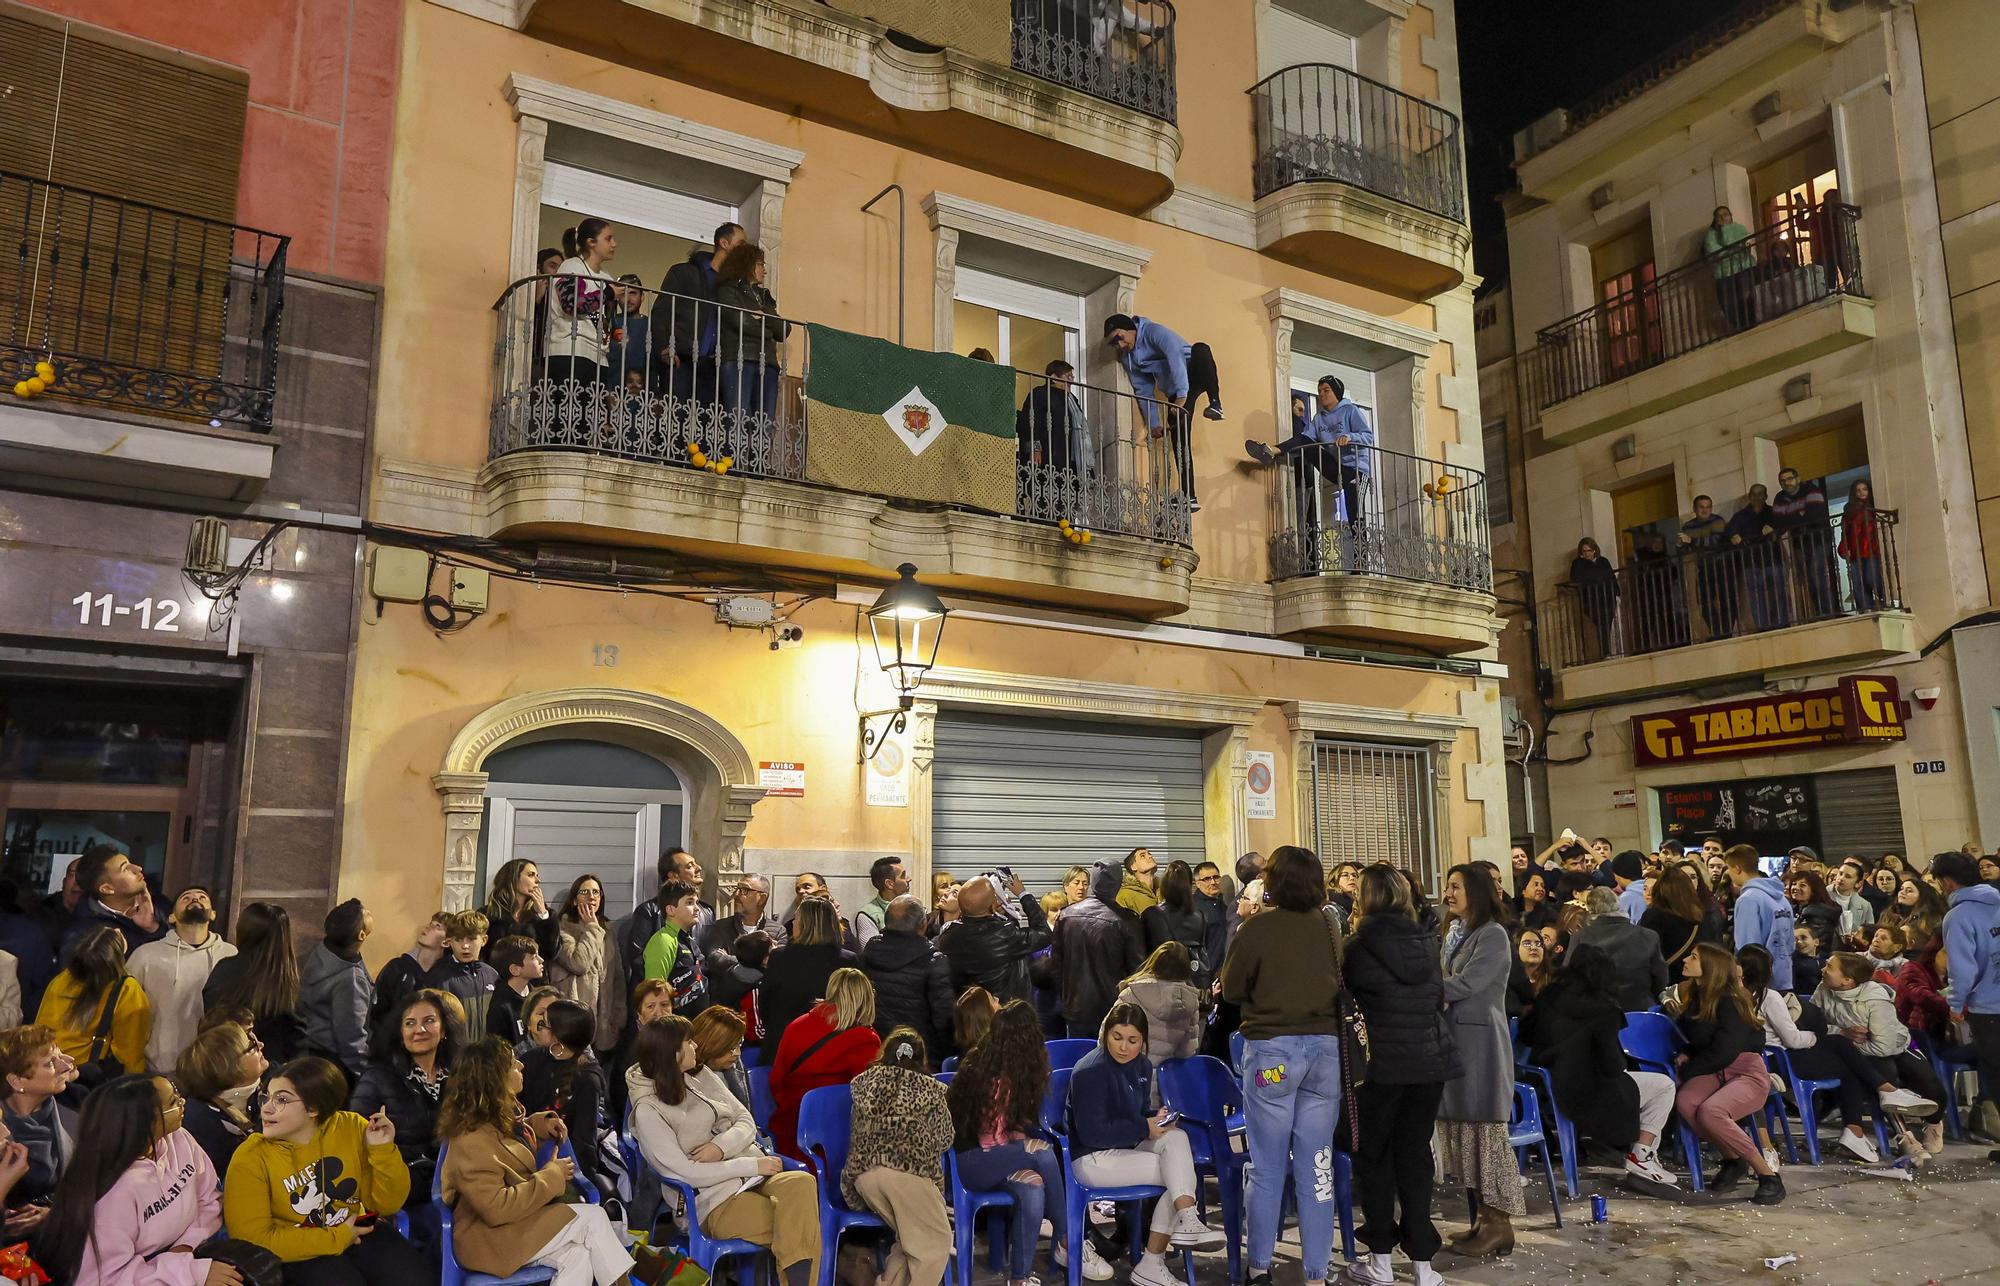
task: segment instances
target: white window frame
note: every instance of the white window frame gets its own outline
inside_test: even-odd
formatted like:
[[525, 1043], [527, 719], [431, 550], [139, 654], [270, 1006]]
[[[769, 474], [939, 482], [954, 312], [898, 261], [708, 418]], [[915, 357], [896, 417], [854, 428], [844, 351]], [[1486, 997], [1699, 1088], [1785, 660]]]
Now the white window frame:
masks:
[[557, 161], [546, 162], [541, 204], [576, 214], [605, 218], [615, 225], [632, 226], [705, 244], [713, 237], [715, 229], [726, 222], [740, 222], [740, 207], [725, 202], [659, 187]]
[[1080, 364], [1085, 301], [1081, 295], [969, 267], [959, 267], [954, 284], [954, 301], [994, 310], [998, 315], [999, 351], [994, 355], [1001, 365], [1012, 365], [1010, 315], [1026, 317], [1062, 327], [1065, 332], [1065, 358], [1074, 368]]

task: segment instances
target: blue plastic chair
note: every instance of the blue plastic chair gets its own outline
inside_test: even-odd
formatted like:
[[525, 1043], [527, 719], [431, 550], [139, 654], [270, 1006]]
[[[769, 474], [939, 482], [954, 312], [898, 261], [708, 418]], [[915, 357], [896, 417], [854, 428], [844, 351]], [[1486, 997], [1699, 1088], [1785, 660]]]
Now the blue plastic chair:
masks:
[[[1789, 1089], [1793, 1108], [1798, 1114], [1807, 1155], [1813, 1167], [1823, 1164], [1819, 1135], [1820, 1119], [1816, 1100], [1819, 1094], [1836, 1092], [1839, 1082], [1833, 1079], [1814, 1080], [1800, 1077], [1794, 1070], [1787, 1050], [1780, 1046], [1767, 1046], [1763, 1052], [1767, 1069], [1782, 1077]], [[1891, 1151], [1882, 1111], [1878, 1105], [1872, 1115], [1879, 1155], [1887, 1158]]]
[[1246, 1038], [1240, 1029], [1230, 1034], [1228, 1044], [1231, 1070], [1240, 1078], [1243, 1066], [1245, 1043]]
[[1052, 1072], [1070, 1070], [1086, 1055], [1098, 1047], [1098, 1041], [1086, 1038], [1061, 1038], [1044, 1042]]
[[1244, 1209], [1244, 1173], [1248, 1156], [1231, 1147], [1230, 1116], [1235, 1113], [1240, 1120], [1241, 1087], [1227, 1065], [1210, 1056], [1164, 1061], [1157, 1070], [1162, 1100], [1182, 1116], [1182, 1129], [1187, 1133], [1198, 1174], [1213, 1175], [1220, 1194], [1230, 1281], [1240, 1280]]
[[763, 1062], [761, 1047], [747, 1044], [740, 1048], [739, 1056], [741, 1064], [746, 1070], [760, 1066]]
[[[527, 1286], [531, 1284], [552, 1282], [555, 1275], [554, 1269], [542, 1265], [530, 1264], [514, 1274], [502, 1276], [464, 1270], [457, 1261], [455, 1252], [452, 1209], [443, 1198], [442, 1183], [448, 1144], [441, 1142], [433, 1178], [431, 1207], [438, 1221], [441, 1262], [441, 1286]], [[591, 1204], [601, 1204], [600, 1196], [579, 1165], [573, 1180]], [[575, 1162], [575, 1154], [569, 1142], [564, 1140], [556, 1145], [545, 1145], [538, 1161], [545, 1165], [551, 1155], [562, 1155]]]
[[1548, 1118], [1553, 1120], [1562, 1157], [1562, 1165], [1566, 1195], [1574, 1201], [1580, 1194], [1578, 1178], [1579, 1144], [1574, 1124], [1562, 1111], [1556, 1101], [1552, 1077], [1548, 1069], [1530, 1062], [1529, 1048], [1518, 1044], [1518, 1023], [1510, 1019], [1510, 1036], [1516, 1038], [1515, 1051], [1516, 1082], [1528, 1084], [1546, 1096]]
[[989, 1234], [994, 1260], [998, 1260], [1003, 1254], [1008, 1225], [1013, 1215], [1014, 1203], [1011, 1194], [1003, 1190], [970, 1190], [965, 1187], [957, 1170], [955, 1150], [948, 1149], [945, 1154], [946, 1179], [953, 1211], [955, 1286], [973, 1286], [972, 1277], [977, 1220], [981, 1214], [989, 1214]]
[[[1069, 1286], [1081, 1286], [1082, 1258], [1088, 1207], [1093, 1202], [1109, 1202], [1119, 1206], [1130, 1203], [1129, 1224], [1133, 1247], [1132, 1258], [1136, 1263], [1143, 1240], [1142, 1219], [1146, 1203], [1166, 1196], [1165, 1187], [1158, 1185], [1091, 1187], [1075, 1172], [1065, 1120], [1072, 1068], [1052, 1071], [1048, 1092], [1042, 1105], [1041, 1126], [1058, 1147], [1064, 1177], [1067, 1241], [1067, 1278]], [[1181, 1248], [1185, 1280], [1189, 1286], [1196, 1286], [1192, 1248]]]
[[1976, 1067], [1978, 1062], [1969, 1047], [1962, 1050], [1962, 1058], [1949, 1061], [1928, 1033], [1912, 1028], [1912, 1048], [1930, 1063], [1945, 1092], [1943, 1108], [1943, 1122], [1950, 1138], [1956, 1142], [1964, 1139], [1964, 1130], [1961, 1108], [1955, 1082], [1957, 1074], [1964, 1069]]
[[852, 1099], [850, 1086], [840, 1085], [812, 1089], [801, 1100], [797, 1140], [819, 1180], [822, 1249], [819, 1276], [820, 1286], [833, 1286], [840, 1240], [844, 1234], [859, 1229], [886, 1230], [888, 1226], [879, 1216], [847, 1206], [841, 1187], [841, 1174], [846, 1164], [851, 1138]]
[[959, 1064], [960, 1060], [957, 1055], [945, 1057], [940, 1066], [940, 1071], [947, 1074], [955, 1072]]
[[[1667, 1075], [1677, 1087], [1680, 1083], [1675, 1058], [1684, 1048], [1684, 1039], [1671, 1018], [1657, 1011], [1628, 1011], [1625, 1015], [1626, 1025], [1620, 1034], [1621, 1049], [1643, 1070]], [[1699, 1137], [1690, 1125], [1676, 1111], [1674, 1118], [1677, 1140], [1690, 1173], [1690, 1187], [1697, 1192], [1705, 1191]]]
[[1551, 1147], [1543, 1127], [1536, 1090], [1531, 1085], [1516, 1083], [1514, 1087], [1514, 1109], [1509, 1128], [1508, 1144], [1516, 1152], [1517, 1160], [1525, 1172], [1527, 1151], [1533, 1149], [1539, 1153], [1552, 1206], [1556, 1228], [1562, 1229], [1564, 1222], [1554, 1169], [1551, 1160]]
[[747, 1068], [747, 1078], [751, 1096], [750, 1107], [760, 1136], [768, 1136], [770, 1122], [775, 1113], [775, 1099], [770, 1087], [770, 1068], [760, 1066]]
[[[769, 1249], [744, 1240], [711, 1238], [701, 1229], [696, 1216], [696, 1192], [691, 1185], [661, 1174], [652, 1168], [637, 1143], [628, 1107], [624, 1131], [620, 1136], [620, 1150], [636, 1183], [649, 1176], [666, 1191], [677, 1193], [683, 1203], [684, 1217], [672, 1223], [675, 1229], [666, 1244], [679, 1249], [713, 1278], [718, 1276], [718, 1266], [727, 1261], [750, 1260], [748, 1270], [739, 1275], [739, 1280], [750, 1280]], [[659, 1218], [671, 1219], [663, 1203]]]

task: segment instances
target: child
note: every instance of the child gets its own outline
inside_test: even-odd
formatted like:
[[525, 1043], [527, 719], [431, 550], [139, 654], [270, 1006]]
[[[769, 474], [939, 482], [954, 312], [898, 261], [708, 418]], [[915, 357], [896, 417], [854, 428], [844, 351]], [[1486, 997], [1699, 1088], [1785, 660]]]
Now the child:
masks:
[[697, 889], [678, 881], [670, 881], [662, 887], [660, 902], [666, 910], [662, 926], [647, 943], [643, 954], [645, 978], [666, 980], [673, 989], [675, 1012], [692, 1018], [709, 1004], [708, 990], [699, 949], [694, 945], [692, 935], [700, 913]]
[[544, 966], [536, 940], [525, 936], [515, 935], [501, 939], [493, 948], [491, 968], [502, 977], [503, 985], [495, 989], [486, 1020], [486, 1034], [502, 1037], [512, 1047], [525, 1039], [526, 1031], [523, 1022], [523, 1003], [532, 985], [543, 976]]
[[444, 923], [447, 913], [439, 909], [417, 931], [413, 947], [384, 966], [375, 981], [375, 997], [370, 1016], [370, 1031], [374, 1030], [390, 1010], [399, 1008], [402, 998], [419, 990], [438, 987], [442, 971], [441, 967], [447, 955]]
[[1892, 989], [1895, 985], [1897, 976], [1907, 962], [1901, 928], [1878, 925], [1873, 930], [1866, 957], [1873, 971], [1873, 979]]
[[1910, 1032], [1898, 1017], [1890, 989], [1872, 979], [1873, 970], [1866, 956], [1841, 951], [1828, 958], [1814, 1001], [1824, 1011], [1829, 1029], [1852, 1041], [1887, 1083], [1904, 1091], [1881, 1094], [1882, 1104], [1898, 1125], [1898, 1142], [1909, 1157], [1921, 1166], [1943, 1147], [1942, 1124], [1928, 1124], [1920, 1141], [1901, 1119], [1934, 1115], [1944, 1092], [1927, 1060], [1910, 1052]]
[[733, 945], [733, 954], [718, 950], [710, 955], [711, 1002], [741, 1013], [746, 1027], [745, 1042], [754, 1045], [761, 1044], [764, 1034], [757, 1008], [758, 992], [773, 945], [770, 936], [763, 931], [753, 930], [738, 936]]
[[1822, 969], [1819, 937], [1808, 925], [1800, 924], [1794, 930], [1795, 949], [1792, 957], [1793, 973], [1793, 993], [1797, 995], [1812, 995], [1819, 987]]
[[495, 969], [481, 961], [489, 923], [485, 915], [477, 911], [461, 911], [444, 916], [445, 942], [451, 956], [439, 965], [439, 988], [458, 999], [464, 1011], [465, 1031], [482, 1034], [486, 1029], [487, 1017], [499, 979]]

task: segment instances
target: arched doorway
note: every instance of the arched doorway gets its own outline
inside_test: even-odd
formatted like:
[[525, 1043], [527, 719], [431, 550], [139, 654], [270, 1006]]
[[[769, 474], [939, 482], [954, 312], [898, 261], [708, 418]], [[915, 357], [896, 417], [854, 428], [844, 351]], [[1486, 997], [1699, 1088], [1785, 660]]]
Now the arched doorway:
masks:
[[[502, 778], [525, 776], [556, 779], [526, 782], [504, 781], [493, 790], [496, 812], [514, 808], [514, 785], [531, 787], [521, 798], [549, 803], [552, 789], [588, 790], [573, 781], [587, 766], [567, 761], [589, 756], [628, 775], [621, 789], [633, 796], [627, 818], [634, 847], [635, 896], [647, 895], [643, 843], [663, 848], [682, 841], [703, 859], [719, 889], [730, 888], [741, 871], [743, 835], [755, 803], [764, 796], [753, 763], [739, 741], [711, 717], [669, 698], [621, 689], [581, 688], [529, 694], [498, 703], [468, 722], [448, 748], [442, 769], [432, 780], [446, 817], [443, 859], [445, 908], [463, 909], [481, 902], [481, 839], [493, 777], [488, 764], [502, 767]], [[681, 834], [668, 835], [667, 803], [676, 803]], [[645, 779], [647, 759], [667, 770], [660, 778]], [[657, 834], [647, 831], [646, 805], [661, 805], [650, 821]], [[511, 846], [524, 837], [517, 828], [505, 837]], [[551, 899], [563, 891], [553, 879], [548, 881]], [[616, 803], [612, 796], [596, 796], [595, 803]], [[600, 836], [608, 854], [616, 844]], [[536, 856], [510, 848], [512, 856]]]

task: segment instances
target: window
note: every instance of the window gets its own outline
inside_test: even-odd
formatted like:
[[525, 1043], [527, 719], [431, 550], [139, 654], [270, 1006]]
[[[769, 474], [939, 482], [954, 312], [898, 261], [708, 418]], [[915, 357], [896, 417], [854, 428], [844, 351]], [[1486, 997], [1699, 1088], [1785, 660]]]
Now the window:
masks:
[[1612, 495], [1614, 519], [1617, 529], [1617, 564], [1623, 567], [1631, 562], [1635, 553], [1654, 534], [1663, 536], [1667, 550], [1674, 550], [1679, 524], [1679, 501], [1674, 477], [1670, 473], [1617, 490]]
[[1040, 374], [1051, 361], [1064, 360], [1082, 370], [1083, 299], [1076, 294], [962, 266], [957, 270], [953, 322], [954, 347], [962, 356], [982, 347], [992, 353], [997, 363]]
[[1803, 222], [1838, 185], [1834, 147], [1830, 136], [1823, 135], [1753, 170], [1750, 175], [1751, 189], [1761, 227], [1791, 227]]
[[1434, 895], [1436, 870], [1433, 767], [1429, 748], [1318, 739], [1312, 746], [1313, 847], [1326, 866], [1349, 860], [1366, 864], [1383, 861], [1420, 876]]
[[669, 268], [686, 260], [695, 247], [711, 245], [715, 229], [726, 222], [739, 222], [738, 207], [727, 202], [672, 191], [574, 165], [552, 161], [547, 164], [540, 215], [540, 246], [560, 247], [562, 231], [586, 216], [608, 219], [618, 231], [618, 257], [605, 269], [614, 275], [635, 274], [647, 288], [657, 288]]
[[1779, 444], [1780, 469], [1796, 469], [1803, 481], [1821, 479], [1830, 514], [1836, 517], [1844, 510], [1849, 489], [1854, 482], [1870, 479], [1864, 425], [1859, 416], [1844, 419], [1790, 438]]
[[1482, 431], [1489, 527], [1510, 524], [1514, 519], [1511, 493], [1507, 423], [1504, 418], [1484, 425]]
[[1356, 46], [1354, 37], [1299, 13], [1274, 0], [1268, 0], [1257, 7], [1256, 22], [1260, 80], [1288, 67], [1311, 64], [1329, 64], [1352, 70], [1356, 69]]
[[1592, 272], [1597, 288], [1597, 302], [1602, 306], [1607, 365], [1615, 378], [1647, 365], [1662, 348], [1657, 298], [1651, 287], [1656, 276], [1650, 226], [1644, 223], [1595, 247], [1591, 251]]

